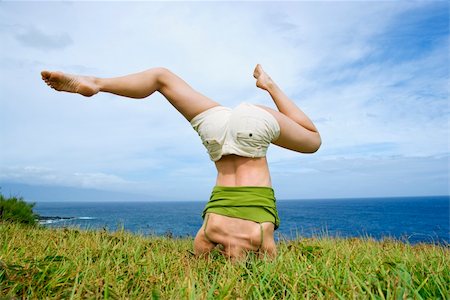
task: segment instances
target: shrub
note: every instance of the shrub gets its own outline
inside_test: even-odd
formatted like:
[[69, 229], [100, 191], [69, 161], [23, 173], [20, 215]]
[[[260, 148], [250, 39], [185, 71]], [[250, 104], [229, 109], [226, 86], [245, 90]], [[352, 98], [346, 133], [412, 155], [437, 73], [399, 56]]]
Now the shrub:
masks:
[[36, 225], [37, 221], [36, 220], [38, 216], [32, 210], [35, 204], [35, 203], [26, 203], [22, 197], [14, 197], [6, 198], [0, 193], [0, 221], [4, 221], [15, 222], [32, 225]]

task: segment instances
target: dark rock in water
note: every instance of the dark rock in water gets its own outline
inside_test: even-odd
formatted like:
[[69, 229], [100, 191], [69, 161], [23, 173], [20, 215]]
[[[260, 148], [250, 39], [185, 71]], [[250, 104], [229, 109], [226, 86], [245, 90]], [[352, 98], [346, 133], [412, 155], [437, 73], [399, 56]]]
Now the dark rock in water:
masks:
[[74, 220], [77, 218], [73, 217], [69, 217], [51, 216], [39, 216], [37, 219], [37, 220], [41, 225], [45, 225], [57, 223], [65, 221]]
[[68, 217], [52, 216], [39, 216], [38, 219], [38, 221], [55, 220], [66, 220], [75, 219], [75, 217]]

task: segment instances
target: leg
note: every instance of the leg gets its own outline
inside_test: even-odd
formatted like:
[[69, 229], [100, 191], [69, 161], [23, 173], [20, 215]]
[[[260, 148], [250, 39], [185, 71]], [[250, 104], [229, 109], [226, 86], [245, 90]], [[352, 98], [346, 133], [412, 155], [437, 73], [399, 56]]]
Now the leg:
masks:
[[101, 78], [73, 75], [57, 72], [43, 71], [41, 74], [44, 81], [51, 87], [58, 91], [63, 91], [82, 94], [89, 97], [101, 91], [131, 98], [144, 98], [157, 91], [164, 95], [167, 100], [189, 121], [198, 114], [212, 107], [220, 104], [199, 93], [193, 89], [183, 80], [165, 68], [155, 68], [141, 72], [121, 77], [111, 78]]
[[312, 121], [307, 117], [305, 113], [298, 108], [293, 101], [289, 99], [268, 75], [263, 70], [259, 63], [254, 70], [254, 76], [257, 80], [256, 85], [260, 88], [267, 91], [271, 96], [279, 111], [274, 110], [266, 107], [260, 106], [272, 114], [279, 123], [281, 131], [279, 138], [273, 143], [287, 149], [305, 153], [311, 153], [317, 151], [320, 146], [321, 142], [320, 136]]
[[319, 133], [315, 132], [311, 132], [288, 117], [284, 114], [271, 108], [260, 105], [258, 106], [266, 110], [274, 116], [278, 123], [280, 127], [280, 134], [277, 140], [273, 141], [273, 144], [277, 145], [284, 148], [303, 153], [313, 153], [317, 151], [321, 145], [321, 141]]

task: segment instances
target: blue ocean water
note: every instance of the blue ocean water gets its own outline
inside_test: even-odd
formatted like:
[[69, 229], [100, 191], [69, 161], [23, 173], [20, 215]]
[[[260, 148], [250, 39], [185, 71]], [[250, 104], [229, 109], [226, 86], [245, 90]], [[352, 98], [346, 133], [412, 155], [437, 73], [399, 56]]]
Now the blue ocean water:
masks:
[[[412, 243], [424, 242], [450, 244], [449, 207], [450, 196], [435, 197], [374, 198], [352, 199], [296, 200], [276, 201], [281, 221], [281, 225], [277, 233], [277, 238], [289, 239], [322, 235], [345, 237], [363, 237], [368, 236], [378, 239], [389, 237]], [[153, 235], [194, 236], [202, 223], [201, 215], [205, 202], [38, 202], [33, 210], [42, 216], [63, 217], [72, 217], [68, 220], [49, 219], [46, 226], [56, 227], [67, 226], [74, 226], [86, 229], [96, 229], [103, 228], [113, 231], [121, 228], [138, 234]]]

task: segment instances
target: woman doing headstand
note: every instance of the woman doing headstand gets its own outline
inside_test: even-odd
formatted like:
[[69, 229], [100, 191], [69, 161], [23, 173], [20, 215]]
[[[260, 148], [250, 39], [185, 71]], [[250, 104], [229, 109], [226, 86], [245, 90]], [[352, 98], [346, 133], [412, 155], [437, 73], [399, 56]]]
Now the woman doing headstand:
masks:
[[258, 64], [255, 69], [253, 75], [256, 79], [256, 86], [268, 92], [279, 111], [263, 106], [243, 103], [233, 109], [225, 107], [194, 90], [187, 83], [166, 68], [154, 68], [138, 73], [116, 78], [102, 78], [74, 75], [59, 72], [41, 71], [42, 79], [54, 90], [76, 93], [89, 97], [101, 92], [106, 92], [130, 98], [145, 98], [158, 91], [187, 119], [198, 133], [212, 160], [215, 164], [218, 174], [210, 199], [203, 212], [204, 223], [194, 239], [194, 250], [197, 255], [206, 254], [220, 244], [222, 253], [231, 258], [242, 258], [248, 250], [271, 256], [276, 256], [276, 247], [274, 239], [274, 230], [280, 225], [266, 157], [266, 152], [270, 143], [301, 153], [312, 153], [318, 150], [321, 144], [320, 135], [312, 122], [283, 92]]

